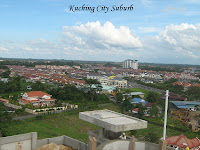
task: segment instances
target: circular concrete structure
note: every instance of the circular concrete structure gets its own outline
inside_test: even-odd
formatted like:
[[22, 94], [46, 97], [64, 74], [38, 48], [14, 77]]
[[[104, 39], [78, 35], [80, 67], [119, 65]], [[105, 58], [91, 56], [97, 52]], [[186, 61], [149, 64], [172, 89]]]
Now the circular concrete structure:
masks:
[[[115, 140], [107, 142], [106, 142], [98, 146], [97, 150], [128, 150], [129, 146], [129, 141], [127, 140]], [[136, 142], [136, 150], [158, 150], [158, 145], [152, 143], [144, 142]]]

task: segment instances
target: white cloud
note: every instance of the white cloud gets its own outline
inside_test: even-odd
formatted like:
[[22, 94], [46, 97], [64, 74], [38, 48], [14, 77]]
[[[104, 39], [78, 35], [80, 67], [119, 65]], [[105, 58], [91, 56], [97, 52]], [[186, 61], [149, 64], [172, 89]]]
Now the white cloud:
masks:
[[139, 32], [144, 33], [148, 33], [157, 32], [161, 31], [161, 29], [154, 27], [138, 27]]
[[4, 52], [8, 52], [8, 49], [0, 45], [0, 53]]
[[151, 0], [141, 0], [141, 3], [145, 6], [147, 7], [151, 5], [152, 4]]
[[21, 49], [24, 49], [22, 50], [29, 51], [33, 51], [34, 49], [29, 47], [25, 47]]
[[181, 1], [182, 3], [191, 4], [200, 4], [200, 1], [198, 0], [178, 0]]
[[200, 63], [200, 27], [198, 24], [196, 25], [184, 23], [183, 24], [177, 25], [173, 25], [173, 24], [166, 27], [160, 34], [156, 36], [148, 37], [143, 38], [144, 48], [142, 53], [146, 53], [149, 57], [157, 57], [158, 61], [162, 61], [166, 63], [169, 62], [173, 63], [177, 62], [184, 63]]
[[162, 10], [165, 12], [184, 12], [188, 9], [185, 7], [170, 7], [172, 6], [168, 7]]
[[[108, 21], [104, 24], [100, 24], [97, 20], [97, 22], [91, 22], [70, 27], [68, 26], [63, 27], [62, 36], [58, 39], [53, 42], [42, 38], [35, 40], [29, 40], [21, 43], [17, 42], [13, 42], [12, 44], [8, 44], [8, 41], [4, 41], [4, 44], [0, 45], [0, 52], [8, 52], [8, 48], [10, 53], [10, 54], [17, 55], [21, 52], [21, 56], [40, 58], [74, 59], [91, 60], [100, 60], [121, 61], [128, 58], [137, 59], [141, 62], [173, 63], [179, 63], [200, 64], [200, 24], [189, 24], [185, 23], [177, 25], [172, 24], [168, 26], [166, 26], [164, 30], [160, 31], [158, 35], [154, 36], [144, 36], [140, 38], [136, 35], [127, 27], [122, 26], [118, 28]], [[139, 27], [140, 31], [147, 32], [145, 33], [151, 32], [158, 31], [158, 29], [153, 27]]]
[[66, 40], [65, 41], [71, 42], [71, 44], [76, 42], [80, 45], [85, 45], [86, 47], [93, 48], [100, 48], [103, 50], [109, 49], [113, 47], [117, 48], [132, 49], [136, 49], [142, 47], [142, 44], [140, 40], [136, 35], [132, 34], [129, 28], [124, 26], [119, 27], [121, 28], [116, 28], [111, 22], [107, 22], [103, 25], [101, 25], [99, 21], [95, 22], [89, 22], [86, 24], [82, 24], [79, 26], [75, 26], [71, 27], [65, 26], [63, 27]]
[[47, 54], [51, 54], [56, 53], [56, 51], [59, 47], [56, 45], [59, 43], [54, 43], [46, 40], [42, 38], [40, 38], [36, 40], [28, 40], [24, 42], [19, 44], [18, 42], [18, 49], [20, 49], [24, 51], [24, 53], [26, 53], [30, 55], [32, 54], [36, 55], [34, 54], [42, 54], [40, 55]]

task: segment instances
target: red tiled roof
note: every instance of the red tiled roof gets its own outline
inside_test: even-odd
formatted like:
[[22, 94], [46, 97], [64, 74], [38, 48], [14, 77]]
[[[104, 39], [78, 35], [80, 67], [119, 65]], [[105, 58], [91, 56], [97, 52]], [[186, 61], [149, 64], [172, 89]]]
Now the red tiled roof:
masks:
[[188, 87], [192, 85], [190, 83], [186, 83], [185, 82], [184, 87]]
[[27, 93], [28, 97], [36, 97], [34, 96], [43, 97], [44, 95], [51, 96], [49, 94], [41, 91], [32, 91]]
[[39, 103], [39, 100], [31, 100], [19, 99], [20, 101], [24, 101], [21, 103], [25, 103], [28, 104], [26, 103], [37, 102], [38, 101]]
[[196, 83], [191, 86], [195, 86], [200, 87], [200, 84]]
[[9, 100], [4, 99], [0, 98], [0, 101], [7, 102], [9, 102]]
[[169, 144], [180, 147], [181, 148], [185, 148], [187, 146], [190, 148], [196, 147], [200, 146], [200, 143], [198, 139], [197, 138], [191, 139], [186, 138], [184, 135], [181, 135], [177, 136], [167, 137], [166, 140], [167, 144]]
[[174, 85], [184, 85], [180, 82], [173, 82], [175, 83], [171, 83]]

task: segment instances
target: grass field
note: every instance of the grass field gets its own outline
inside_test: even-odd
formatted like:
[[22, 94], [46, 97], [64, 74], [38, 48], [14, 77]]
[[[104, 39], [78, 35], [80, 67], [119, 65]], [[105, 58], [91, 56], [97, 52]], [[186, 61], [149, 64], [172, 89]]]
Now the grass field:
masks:
[[87, 134], [88, 131], [98, 129], [98, 127], [92, 124], [86, 122], [79, 119], [78, 114], [77, 112], [65, 112], [63, 113], [51, 115], [47, 115], [40, 119], [32, 118], [20, 121], [14, 121], [11, 125], [10, 123], [7, 129], [9, 134], [7, 135], [23, 134], [21, 133], [37, 132], [38, 134], [38, 139], [49, 138], [64, 135], [71, 137], [84, 142], [87, 142], [88, 135]]
[[[96, 130], [100, 128], [97, 126], [87, 122], [80, 120], [78, 116], [78, 111], [72, 111], [70, 112], [65, 112], [57, 114], [50, 115], [46, 115], [42, 118], [40, 119], [32, 118], [24, 120], [19, 121], [15, 121], [11, 123], [9, 123], [7, 128], [6, 129], [8, 135], [13, 135], [32, 132], [37, 132], [38, 134], [38, 139], [49, 138], [64, 135], [68, 136], [86, 143], [88, 142], [88, 136], [87, 132], [92, 130]], [[161, 136], [162, 138], [163, 131], [163, 127], [161, 126], [148, 123], [148, 127], [147, 129], [143, 129], [137, 130], [136, 137], [140, 137], [141, 141], [145, 135], [150, 132], [156, 132], [160, 138]], [[188, 131], [187, 132], [183, 132], [173, 129], [169, 129], [168, 127], [167, 132], [167, 136], [173, 136], [183, 134], [189, 138], [191, 138], [200, 137], [199, 134]], [[119, 106], [112, 104], [108, 104], [110, 105], [100, 106], [95, 108], [95, 110], [98, 109], [107, 109], [115, 111], [120, 112], [120, 110]]]
[[[9, 123], [7, 128], [6, 129], [8, 135], [6, 136], [13, 135], [26, 133], [33, 132], [37, 132], [38, 134], [38, 139], [49, 138], [64, 135], [74, 138], [83, 142], [88, 142], [88, 136], [87, 132], [93, 130], [99, 129], [99, 127], [90, 123], [80, 120], [78, 115], [78, 111], [72, 111], [70, 112], [65, 112], [57, 114], [43, 116], [41, 119], [32, 118], [24, 120], [19, 121], [15, 121], [11, 123]], [[119, 107], [115, 105], [111, 104], [110, 105], [97, 107], [97, 109], [108, 109], [119, 112]]]

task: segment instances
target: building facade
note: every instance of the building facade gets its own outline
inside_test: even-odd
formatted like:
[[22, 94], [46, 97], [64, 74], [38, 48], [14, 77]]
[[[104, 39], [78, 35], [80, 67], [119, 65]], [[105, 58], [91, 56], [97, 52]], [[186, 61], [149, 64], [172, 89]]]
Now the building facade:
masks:
[[18, 99], [19, 103], [19, 104], [24, 105], [30, 103], [34, 104], [32, 105], [35, 106], [46, 106], [44, 105], [48, 106], [49, 104], [53, 104], [55, 103], [55, 99], [51, 98], [51, 95], [48, 94], [44, 92], [40, 91], [30, 91], [32, 92], [25, 93], [23, 94], [21, 99]]
[[136, 69], [137, 71], [138, 67], [138, 60], [134, 60], [128, 59], [124, 61], [123, 62], [123, 68], [128, 69]]

